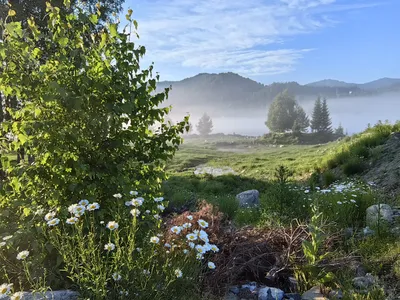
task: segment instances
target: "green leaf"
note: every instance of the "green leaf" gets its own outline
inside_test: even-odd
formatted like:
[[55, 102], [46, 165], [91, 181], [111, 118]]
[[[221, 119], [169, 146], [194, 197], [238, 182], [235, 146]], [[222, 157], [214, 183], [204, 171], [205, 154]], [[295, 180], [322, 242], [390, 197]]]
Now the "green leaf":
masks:
[[94, 14], [91, 14], [89, 17], [89, 19], [95, 26], [98, 22], [98, 16]]
[[330, 272], [326, 273], [322, 278], [321, 277], [319, 281], [322, 283], [326, 284], [327, 283], [331, 283], [335, 278], [335, 277], [334, 273]]
[[8, 34], [9, 33], [11, 36], [16, 37], [22, 37], [23, 35], [22, 27], [21, 22], [9, 22], [11, 23], [4, 24], [4, 26]]
[[28, 137], [24, 134], [20, 133], [22, 134], [18, 134], [18, 140], [20, 141], [21, 145], [25, 144], [26, 140], [27, 142]]
[[114, 23], [109, 25], [110, 35], [113, 37], [117, 37], [118, 34], [117, 29], [117, 24]]
[[58, 39], [58, 41], [59, 45], [63, 47], [67, 46], [68, 42], [68, 38], [66, 37], [62, 37]]

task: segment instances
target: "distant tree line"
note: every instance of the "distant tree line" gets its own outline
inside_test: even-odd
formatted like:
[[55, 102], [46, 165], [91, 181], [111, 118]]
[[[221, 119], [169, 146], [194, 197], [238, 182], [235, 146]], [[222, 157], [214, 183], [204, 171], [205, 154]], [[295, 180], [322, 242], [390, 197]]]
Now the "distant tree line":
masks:
[[277, 95], [269, 108], [267, 120], [265, 123], [271, 132], [280, 133], [288, 132], [289, 131], [296, 135], [309, 132], [309, 128], [311, 128], [311, 132], [328, 137], [340, 137], [345, 135], [343, 127], [340, 125], [334, 130], [332, 127], [332, 123], [328, 106], [325, 98], [321, 100], [321, 97], [318, 97], [315, 102], [311, 118], [311, 120], [307, 115], [304, 110], [295, 99], [287, 90]]

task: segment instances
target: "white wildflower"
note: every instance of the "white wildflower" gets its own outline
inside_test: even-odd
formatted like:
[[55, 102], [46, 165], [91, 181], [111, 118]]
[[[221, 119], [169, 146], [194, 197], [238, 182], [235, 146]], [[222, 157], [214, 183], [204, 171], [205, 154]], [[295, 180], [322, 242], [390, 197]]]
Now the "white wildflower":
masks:
[[0, 248], [6, 245], [6, 242], [0, 242]]
[[93, 211], [99, 209], [100, 207], [99, 203], [95, 202], [93, 203], [92, 203], [88, 205], [87, 206], [87, 210], [89, 211]]
[[84, 199], [80, 201], [79, 202], [78, 204], [82, 206], [87, 206], [89, 203], [89, 201], [85, 199]]
[[78, 204], [73, 204], [68, 207], [68, 211], [72, 214], [74, 213], [76, 206], [78, 206]]
[[18, 261], [19, 260], [23, 260], [26, 259], [29, 255], [29, 251], [25, 250], [20, 252], [19, 252], [17, 256]]
[[203, 228], [207, 228], [208, 227], [208, 223], [204, 220], [200, 219], [198, 221], [199, 226]]
[[219, 248], [215, 245], [213, 244], [209, 245], [211, 246], [211, 250], [215, 253], [215, 252], [219, 252]]
[[204, 247], [201, 245], [196, 245], [195, 248], [196, 249], [198, 253], [204, 254], [206, 252]]
[[148, 276], [149, 275], [152, 273], [148, 270], [146, 269], [144, 269], [143, 272], [143, 274]]
[[182, 228], [186, 229], [191, 227], [193, 225], [190, 223], [184, 223], [182, 226]]
[[165, 242], [164, 247], [169, 248], [171, 248], [171, 245], [168, 243], [166, 243]]
[[121, 199], [122, 198], [122, 194], [121, 193], [117, 193], [113, 195], [114, 198]]
[[128, 207], [133, 205], [133, 202], [131, 201], [126, 201], [125, 204], [125, 206], [129, 206]]
[[164, 206], [160, 204], [161, 205], [157, 205], [157, 207], [160, 211], [164, 211], [165, 209], [165, 207]]
[[78, 217], [83, 215], [86, 209], [86, 207], [82, 205], [76, 205], [73, 209], [72, 213], [76, 215], [74, 216], [78, 216]]
[[198, 235], [201, 240], [206, 243], [208, 243], [209, 242], [208, 235], [204, 230], [200, 230]]
[[142, 249], [138, 247], [137, 249], [136, 247], [136, 251], [140, 253], [142, 250]]
[[190, 215], [186, 217], [188, 218], [186, 219], [193, 220], [193, 216]]
[[156, 197], [155, 199], [154, 197], [154, 202], [161, 202], [165, 199], [162, 197]]
[[150, 242], [154, 244], [158, 244], [160, 239], [156, 236], [154, 236], [150, 238]]
[[119, 228], [119, 226], [117, 222], [113, 221], [109, 221], [107, 225], [105, 226], [112, 231], [113, 231]]
[[193, 249], [195, 246], [196, 245], [192, 242], [190, 242], [188, 243], [189, 247]]
[[11, 235], [10, 235], [3, 237], [2, 240], [5, 241], [6, 241], [12, 238], [14, 236]]
[[112, 276], [112, 279], [113, 277], [114, 281], [118, 281], [122, 279], [120, 278], [122, 278], [120, 274], [116, 273], [115, 272]]
[[68, 218], [66, 221], [67, 224], [73, 224], [77, 223], [79, 219], [76, 217], [70, 217], [72, 218]]
[[57, 218], [55, 218], [47, 222], [47, 225], [50, 226], [54, 226], [59, 224], [60, 220]]
[[174, 226], [171, 228], [171, 232], [172, 232], [178, 235], [178, 233], [179, 235], [182, 229], [180, 226]]
[[351, 198], [350, 202], [355, 203], [356, 203], [356, 200], [352, 199]]
[[140, 215], [140, 211], [137, 209], [135, 208], [131, 210], [130, 213], [132, 216], [138, 217]]
[[181, 270], [180, 269], [176, 269], [174, 272], [177, 278], [181, 278], [182, 276], [183, 275]]
[[10, 293], [12, 286], [12, 284], [7, 284], [5, 283], [0, 285], [0, 298], [3, 299], [1, 298], [6, 298], [6, 296]]
[[50, 221], [51, 220], [55, 217], [56, 213], [54, 212], [50, 212], [46, 214], [44, 218], [46, 222]]
[[186, 237], [189, 241], [193, 241], [197, 240], [197, 234], [191, 233], [190, 233], [186, 235]]
[[189, 252], [189, 250], [185, 249], [183, 251], [184, 254], [188, 254]]
[[156, 214], [152, 216], [157, 220], [161, 219], [160, 215], [159, 214]]
[[196, 254], [196, 259], [201, 260], [204, 258], [203, 254], [199, 253]]
[[337, 204], [342, 205], [340, 204], [344, 204], [340, 201], [337, 201]]
[[133, 206], [141, 206], [143, 204], [144, 200], [144, 198], [140, 197], [136, 198], [135, 198], [131, 200]]
[[24, 295], [24, 293], [22, 292], [18, 292], [14, 293], [14, 294], [10, 296], [10, 300], [21, 300]]
[[208, 268], [211, 269], [215, 269], [216, 267], [214, 263], [212, 262], [208, 262]]
[[139, 195], [138, 194], [138, 192], [136, 191], [130, 191], [130, 195], [135, 196]]
[[151, 211], [150, 210], [146, 210], [145, 212], [146, 214], [150, 214]]
[[104, 250], [110, 251], [113, 251], [115, 248], [115, 244], [111, 243], [107, 243], [106, 245], [105, 243]]

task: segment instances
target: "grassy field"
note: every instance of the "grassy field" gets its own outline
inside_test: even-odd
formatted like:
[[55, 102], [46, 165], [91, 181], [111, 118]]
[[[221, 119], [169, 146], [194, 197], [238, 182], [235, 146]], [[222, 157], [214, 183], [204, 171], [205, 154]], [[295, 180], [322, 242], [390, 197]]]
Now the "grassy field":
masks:
[[295, 172], [294, 179], [301, 179], [310, 175], [320, 163], [324, 157], [335, 150], [338, 143], [334, 142], [328, 144], [304, 146], [298, 145], [282, 146], [284, 147], [258, 144], [256, 138], [250, 139], [224, 137], [204, 140], [200, 138], [187, 139], [168, 166], [168, 171], [174, 175], [186, 175], [192, 173], [198, 165], [205, 164], [215, 167], [230, 167], [238, 174], [245, 177], [263, 180], [268, 180], [272, 178], [276, 168], [280, 165], [284, 165]]

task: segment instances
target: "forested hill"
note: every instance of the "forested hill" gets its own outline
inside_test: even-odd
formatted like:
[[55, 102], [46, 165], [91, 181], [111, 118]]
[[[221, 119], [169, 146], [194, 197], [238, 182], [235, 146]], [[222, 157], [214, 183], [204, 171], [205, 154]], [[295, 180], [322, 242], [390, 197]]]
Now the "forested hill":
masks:
[[[169, 96], [169, 103], [175, 106], [183, 109], [210, 106], [215, 110], [238, 109], [264, 109], [267, 104], [271, 103], [275, 96], [286, 89], [297, 98], [300, 102], [308, 100], [314, 100], [318, 95], [330, 99], [340, 97], [353, 97], [370, 95], [385, 91], [390, 89], [386, 87], [382, 89], [363, 89], [359, 86], [344, 83], [339, 85], [328, 86], [329, 81], [322, 82], [313, 84], [301, 85], [296, 82], [273, 83], [269, 85], [264, 85], [248, 78], [245, 78], [237, 74], [229, 72], [217, 74], [202, 73], [195, 76], [178, 81], [162, 81], [158, 83], [158, 89], [160, 90], [172, 85], [172, 89]], [[398, 91], [395, 85], [389, 87]]]

